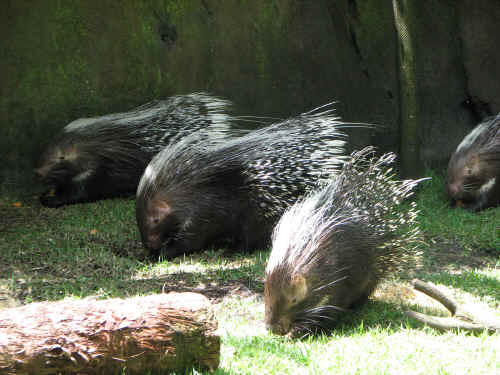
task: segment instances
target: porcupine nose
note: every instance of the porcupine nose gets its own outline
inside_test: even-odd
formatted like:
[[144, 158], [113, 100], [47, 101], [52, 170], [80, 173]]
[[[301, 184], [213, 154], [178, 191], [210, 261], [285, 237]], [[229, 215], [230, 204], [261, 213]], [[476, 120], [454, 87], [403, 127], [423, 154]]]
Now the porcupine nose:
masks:
[[280, 335], [284, 335], [289, 332], [289, 328], [290, 328], [288, 323], [283, 321], [278, 321], [280, 322], [271, 323], [267, 323], [266, 325], [266, 329], [270, 331], [274, 334]]
[[146, 243], [146, 247], [151, 250], [157, 250], [158, 248], [158, 244], [157, 246], [156, 242], [152, 241], [149, 241]]
[[453, 183], [449, 185], [448, 188], [450, 195], [453, 196], [453, 197], [458, 195], [460, 191], [460, 187], [459, 184]]
[[154, 235], [150, 235], [146, 240], [145, 244], [147, 248], [154, 251], [159, 250], [162, 246], [163, 242], [160, 236]]

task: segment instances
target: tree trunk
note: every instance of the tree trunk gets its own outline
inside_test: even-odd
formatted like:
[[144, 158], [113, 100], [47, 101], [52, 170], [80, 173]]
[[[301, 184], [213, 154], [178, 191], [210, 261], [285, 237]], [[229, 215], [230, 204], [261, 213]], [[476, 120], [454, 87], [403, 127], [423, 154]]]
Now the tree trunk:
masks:
[[220, 351], [220, 337], [216, 334], [217, 322], [208, 299], [197, 293], [171, 293], [124, 299], [94, 300], [90, 299], [35, 303], [26, 306], [0, 311], [0, 374], [117, 374], [124, 369], [126, 374], [143, 374], [149, 370], [183, 372], [192, 367], [214, 370], [218, 367]]
[[416, 63], [414, 35], [413, 34], [414, 30], [413, 26], [416, 15], [415, 10], [417, 6], [413, 0], [393, 0], [394, 17], [398, 43], [400, 98], [400, 147], [401, 171], [403, 176], [412, 178], [421, 177], [422, 173], [422, 168], [420, 158], [420, 138], [418, 109], [418, 97], [416, 77]]

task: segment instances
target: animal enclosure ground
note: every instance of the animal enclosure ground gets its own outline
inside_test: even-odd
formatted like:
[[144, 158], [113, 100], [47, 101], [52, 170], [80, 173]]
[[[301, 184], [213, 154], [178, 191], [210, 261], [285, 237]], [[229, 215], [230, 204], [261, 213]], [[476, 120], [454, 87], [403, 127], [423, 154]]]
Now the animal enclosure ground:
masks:
[[135, 222], [134, 199], [116, 199], [52, 209], [41, 206], [33, 192], [3, 188], [0, 201], [0, 304], [5, 307], [37, 301], [87, 297], [98, 298], [124, 297], [174, 291], [194, 291], [204, 294], [214, 303], [222, 337], [221, 366], [215, 374], [292, 374], [296, 373], [387, 374], [500, 374], [500, 335], [472, 334], [457, 331], [443, 333], [408, 320], [403, 313], [409, 308], [430, 314], [447, 315], [442, 307], [410, 288], [409, 279], [416, 277], [434, 283], [476, 313], [500, 320], [500, 207], [475, 214], [447, 208], [438, 176], [434, 175], [434, 181], [424, 184], [416, 199], [421, 212], [421, 227], [424, 234], [422, 269], [382, 283], [368, 304], [360, 310], [346, 316], [332, 334], [300, 340], [292, 340], [267, 333], [263, 322], [264, 312], [262, 295], [264, 271], [269, 249], [249, 254], [233, 253], [217, 249], [174, 259], [145, 259]]

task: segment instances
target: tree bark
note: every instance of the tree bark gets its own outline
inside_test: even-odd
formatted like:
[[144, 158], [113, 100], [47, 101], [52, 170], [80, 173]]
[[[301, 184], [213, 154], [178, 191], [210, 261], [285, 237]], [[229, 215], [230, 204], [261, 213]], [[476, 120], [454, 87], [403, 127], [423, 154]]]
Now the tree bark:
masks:
[[214, 370], [218, 367], [220, 351], [220, 337], [216, 334], [217, 322], [207, 297], [194, 293], [170, 293], [125, 299], [93, 300], [89, 299], [34, 303], [21, 307], [0, 311], [0, 374], [116, 374], [126, 368], [125, 374], [145, 373], [149, 370], [185, 372], [189, 367]]
[[414, 37], [414, 29], [413, 25], [417, 7], [414, 0], [393, 0], [393, 5], [395, 24], [398, 40], [400, 100], [400, 148], [401, 168], [402, 176], [407, 177], [416, 178], [422, 175], [422, 167], [420, 157], [420, 139], [419, 116], [416, 64], [415, 44]]

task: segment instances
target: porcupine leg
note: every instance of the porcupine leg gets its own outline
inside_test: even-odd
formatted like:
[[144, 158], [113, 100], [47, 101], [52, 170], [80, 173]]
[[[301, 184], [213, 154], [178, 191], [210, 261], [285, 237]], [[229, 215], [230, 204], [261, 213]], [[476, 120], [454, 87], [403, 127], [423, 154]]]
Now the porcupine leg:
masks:
[[45, 206], [53, 208], [56, 208], [66, 204], [84, 201], [88, 198], [88, 195], [84, 185], [82, 184], [73, 184], [69, 185], [57, 186], [54, 192], [50, 190], [44, 193], [40, 198], [41, 203]]
[[175, 245], [171, 245], [173, 246], [164, 246], [166, 247], [159, 249], [161, 250], [154, 253], [156, 254], [150, 254], [153, 255], [157, 255], [161, 254], [165, 256], [165, 258], [169, 260], [186, 253], [192, 252], [190, 251], [185, 251], [185, 249], [181, 246]]
[[186, 232], [177, 235], [181, 237], [162, 247], [161, 252], [167, 259], [171, 259], [184, 254], [189, 254], [196, 251], [202, 250], [203, 246], [206, 242], [206, 238], [204, 235], [200, 235], [200, 233], [184, 233]]
[[480, 197], [471, 203], [469, 204], [463, 204], [463, 207], [471, 211], [476, 212], [482, 209], [486, 205], [487, 201], [487, 197], [483, 196], [480, 196]]
[[[238, 218], [242, 221], [241, 228], [235, 231], [236, 233], [240, 233], [235, 239], [234, 248], [244, 252], [248, 252], [254, 249], [260, 249], [264, 250], [268, 245], [269, 247], [270, 235], [269, 226], [263, 225], [262, 220], [251, 217], [249, 218]], [[251, 209], [247, 209], [243, 212], [252, 212]]]

